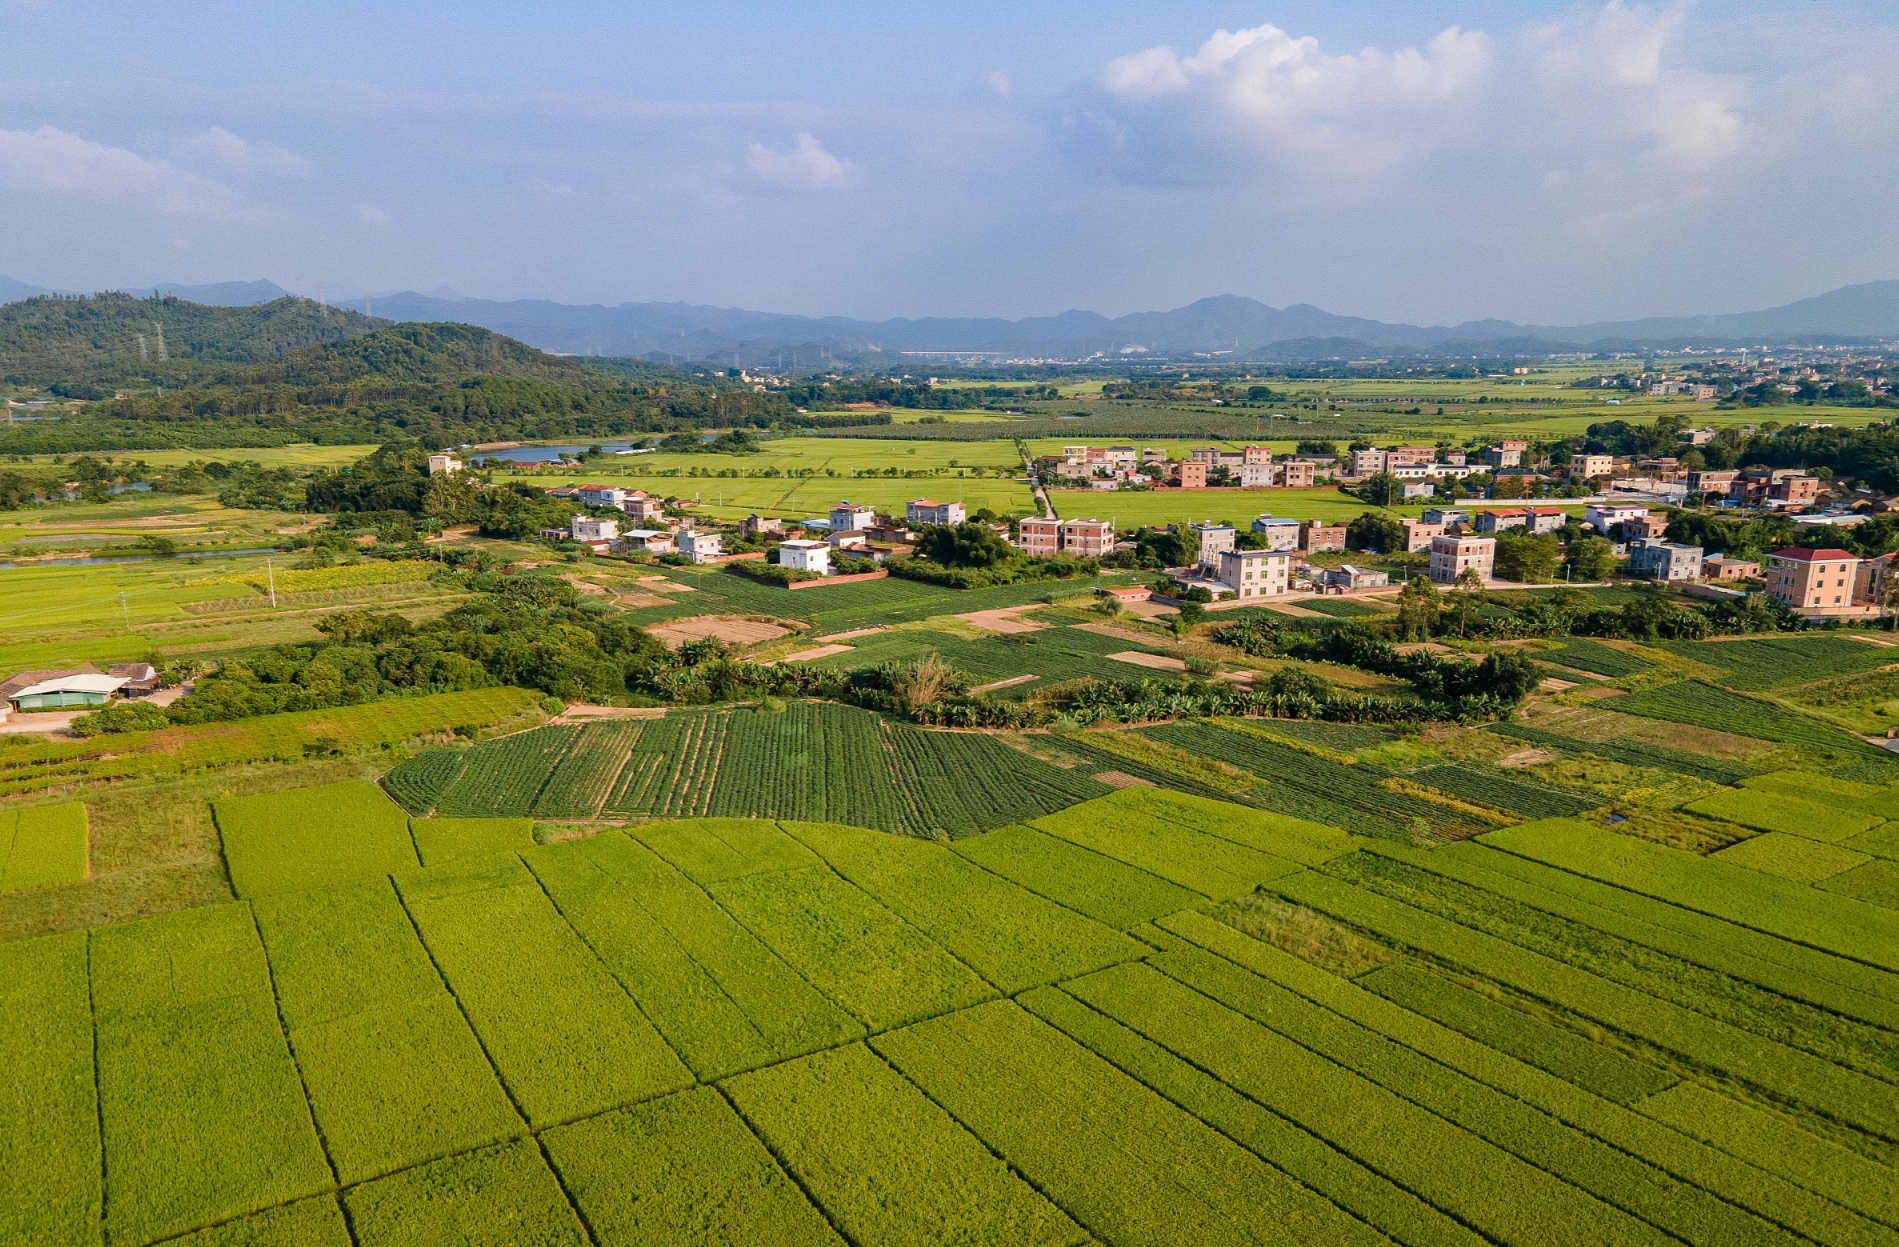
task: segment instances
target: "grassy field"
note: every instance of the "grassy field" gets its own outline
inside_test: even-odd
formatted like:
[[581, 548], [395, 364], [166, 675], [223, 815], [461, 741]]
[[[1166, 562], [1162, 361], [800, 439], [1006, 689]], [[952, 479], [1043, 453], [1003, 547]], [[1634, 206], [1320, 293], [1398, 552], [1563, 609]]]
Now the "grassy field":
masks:
[[[367, 786], [303, 787], [218, 804], [237, 889], [162, 916], [0, 944], [0, 1032], [8, 1041], [0, 1156], [39, 1159], [0, 1170], [0, 1227], [9, 1241], [147, 1243], [199, 1230], [212, 1242], [537, 1241], [837, 1244], [1502, 1243], [1597, 1243], [1880, 1242], [1899, 1230], [1898, 947], [1889, 909], [1820, 887], [1884, 859], [1839, 848], [1826, 866], [1779, 851], [1698, 856], [1560, 817], [1430, 849], [1186, 792], [1135, 786], [945, 844], [846, 824], [877, 736], [793, 710], [739, 713], [767, 737], [679, 715], [681, 774], [744, 797], [697, 819], [638, 821], [536, 846], [524, 824], [414, 822]], [[1324, 727], [1310, 753], [1222, 729], [1278, 784], [1297, 783], [1295, 760], [1350, 773], [1390, 737], [1364, 729]], [[1551, 791], [1459, 763], [1435, 778], [1473, 797], [1550, 809]], [[782, 764], [801, 739], [833, 751], [806, 784]], [[967, 756], [929, 779], [958, 793], [990, 763]], [[475, 749], [522, 749], [555, 775], [533, 733]], [[766, 817], [728, 816], [758, 800], [803, 802]], [[490, 771], [497, 792], [528, 788], [519, 766]], [[569, 756], [608, 725], [563, 730]]]

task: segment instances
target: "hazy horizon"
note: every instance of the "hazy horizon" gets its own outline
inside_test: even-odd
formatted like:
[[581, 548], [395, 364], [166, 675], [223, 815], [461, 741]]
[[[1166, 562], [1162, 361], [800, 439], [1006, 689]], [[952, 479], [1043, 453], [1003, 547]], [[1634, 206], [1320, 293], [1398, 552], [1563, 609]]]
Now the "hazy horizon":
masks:
[[1440, 326], [1487, 318], [1551, 325], [1764, 309], [1899, 272], [1890, 205], [1899, 186], [1899, 18], [1863, 0], [1736, 0], [1689, 5], [1498, 3], [1241, 4], [973, 6], [914, 12], [855, 3], [731, 4], [714, 13], [577, 5], [556, 22], [511, 6], [318, 4], [291, 11], [0, 0], [11, 71], [0, 96], [0, 274], [51, 289], [129, 288], [264, 279], [334, 301], [403, 290], [580, 304], [667, 302], [864, 319], [1155, 312], [1221, 293], [1397, 323]]

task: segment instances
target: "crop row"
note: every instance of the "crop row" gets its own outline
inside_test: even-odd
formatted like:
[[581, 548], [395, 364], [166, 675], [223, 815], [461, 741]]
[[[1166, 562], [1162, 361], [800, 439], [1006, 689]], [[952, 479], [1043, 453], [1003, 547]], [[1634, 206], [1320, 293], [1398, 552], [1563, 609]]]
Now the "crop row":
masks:
[[623, 834], [608, 833], [555, 846], [530, 856], [528, 863], [554, 903], [699, 1079], [708, 1080], [847, 1042], [862, 1035], [863, 1028], [799, 977], [704, 892], [648, 848]]
[[1448, 765], [1428, 768], [1411, 774], [1416, 781], [1453, 795], [1534, 818], [1573, 816], [1600, 805], [1602, 801], [1585, 798], [1464, 766]]
[[1590, 754], [1631, 766], [1656, 769], [1727, 785], [1759, 773], [1758, 769], [1729, 759], [1720, 759], [1649, 744], [1627, 741], [1587, 741], [1544, 730], [1512, 723], [1491, 725], [1488, 731], [1532, 744], [1579, 754]]
[[[903, 828], [919, 834], [961, 837], [1011, 823], [1022, 822], [1107, 793], [1108, 788], [1079, 769], [1054, 766], [1010, 747], [985, 734], [931, 731], [885, 722], [879, 724], [878, 736], [891, 781], [907, 803]], [[850, 819], [840, 819], [860, 825], [877, 825]]]
[[[1853, 735], [1764, 703], [1697, 681], [1685, 681], [1631, 694], [1607, 699], [1597, 703], [1603, 709], [1789, 744], [1800, 745], [1853, 756], [1868, 753], [1868, 746]], [[1887, 764], [1899, 774], [1899, 762]]]
[[1490, 847], [1779, 937], [1899, 973], [1899, 934], [1881, 911], [1794, 883], [1780, 881], [1751, 870], [1623, 836], [1586, 824], [1564, 820], [1532, 824], [1492, 833], [1484, 839]]
[[1221, 1247], [1308, 1243], [1369, 1244], [1379, 1241], [1372, 1230], [1010, 1000], [939, 1018], [871, 1041], [879, 1052], [1055, 1201], [1107, 1242], [1135, 1244], [1193, 1243]]
[[1727, 672], [1721, 682], [1735, 689], [1758, 691], [1814, 682], [1832, 677], [1857, 674], [1899, 661], [1899, 655], [1888, 649], [1843, 637], [1823, 636], [1763, 637], [1713, 642], [1664, 642], [1662, 648]]
[[638, 721], [584, 725], [574, 730], [574, 737], [535, 798], [532, 813], [538, 817], [558, 819], [588, 819], [596, 817], [619, 779], [642, 734], [642, 724]]
[[1537, 660], [1574, 670], [1585, 671], [1612, 678], [1618, 678], [1649, 669], [1651, 664], [1630, 654], [1599, 642], [1583, 639], [1570, 639], [1558, 648], [1537, 652], [1533, 655]]
[[466, 756], [465, 750], [443, 747], [424, 750], [392, 770], [383, 777], [382, 784], [404, 809], [415, 815], [427, 815], [460, 775]]
[[1834, 1066], [1813, 1056], [1537, 953], [1313, 871], [1275, 882], [1274, 888], [1290, 899], [1487, 978], [1655, 1046], [1711, 1072], [1753, 1084], [1769, 1093], [1882, 1137], [1899, 1129], [1899, 1088]]
[[1785, 997], [1754, 984], [1471, 885], [1402, 862], [1386, 854], [1357, 854], [1330, 862], [1325, 869], [1363, 889], [1383, 895], [1630, 988], [1686, 1006], [1706, 1016], [1772, 1040], [1819, 1055], [1831, 1062], [1899, 1080], [1899, 1056], [1885, 1031]]
[[[1538, 1109], [1623, 1152], [1777, 1226], [1787, 1226], [1819, 1242], [1879, 1242], [1880, 1230], [1810, 1191], [1654, 1122], [1649, 1118], [1481, 1044], [1268, 945], [1245, 938], [1201, 914], [1184, 913], [1161, 920], [1165, 928], [1342, 1017], [1347, 1018]], [[1716, 1242], [1785, 1242], [1785, 1236], [1771, 1226], [1733, 1216], [1733, 1211], [1677, 1186], [1693, 1219], [1681, 1228], [1697, 1227], [1683, 1237], [1704, 1238], [1712, 1231]]]
[[985, 870], [941, 844], [830, 824], [786, 823], [786, 830], [825, 860], [840, 875], [923, 931], [1006, 995], [1142, 956], [1146, 946]]
[[581, 729], [561, 726], [545, 726], [479, 745], [467, 750], [459, 776], [437, 802], [436, 813], [449, 817], [494, 817], [531, 815], [537, 798], [558, 761], [567, 752]]
[[[1151, 730], [1153, 735], [1204, 755], [1238, 765], [1268, 781], [1265, 787], [1248, 795], [1252, 803], [1284, 813], [1315, 819], [1367, 835], [1402, 837], [1418, 819], [1431, 830], [1452, 838], [1466, 836], [1492, 825], [1443, 807], [1379, 787], [1394, 772], [1364, 762], [1346, 766], [1250, 736], [1219, 730], [1200, 723], [1178, 723]], [[1282, 722], [1273, 719], [1270, 730], [1278, 730]]]
[[1891, 1030], [1899, 1030], [1899, 1002], [1891, 999], [1891, 983], [1883, 972], [1806, 945], [1774, 936], [1474, 842], [1426, 852], [1396, 845], [1376, 845], [1377, 853], [1582, 925], [1831, 1012]]

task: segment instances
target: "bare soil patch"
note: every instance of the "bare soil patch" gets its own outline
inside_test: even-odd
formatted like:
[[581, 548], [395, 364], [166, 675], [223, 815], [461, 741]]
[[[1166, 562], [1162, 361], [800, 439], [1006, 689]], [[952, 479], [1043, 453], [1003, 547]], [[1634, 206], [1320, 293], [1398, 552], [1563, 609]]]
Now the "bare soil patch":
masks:
[[1515, 752], [1496, 760], [1496, 765], [1500, 767], [1513, 768], [1530, 767], [1555, 760], [1555, 754], [1546, 748], [1532, 748]]
[[713, 637], [732, 645], [749, 646], [777, 639], [789, 634], [791, 630], [775, 623], [734, 616], [696, 616], [649, 627], [647, 631], [660, 639], [670, 649], [676, 649], [688, 642]]
[[1071, 625], [1079, 630], [1143, 645], [1151, 645], [1162, 643], [1162, 639], [1140, 631], [1104, 622]]
[[1092, 779], [1116, 789], [1138, 786], [1155, 786], [1150, 781], [1119, 771], [1106, 771], [1093, 774]]
[[1187, 669], [1184, 660], [1136, 651], [1123, 651], [1107, 655], [1109, 659], [1151, 669], [1173, 672], [1183, 672]]
[[1022, 674], [974, 687], [971, 691], [979, 693], [1018, 685], [1036, 680], [1039, 676], [1032, 674]]
[[956, 616], [974, 626], [994, 633], [1007, 634], [1026, 633], [1046, 629], [1049, 625], [1020, 618], [1023, 613], [1041, 608], [1037, 605], [1005, 608], [964, 613]]
[[841, 653], [849, 652], [853, 647], [839, 644], [830, 644], [796, 652], [783, 658], [781, 662], [805, 662]]

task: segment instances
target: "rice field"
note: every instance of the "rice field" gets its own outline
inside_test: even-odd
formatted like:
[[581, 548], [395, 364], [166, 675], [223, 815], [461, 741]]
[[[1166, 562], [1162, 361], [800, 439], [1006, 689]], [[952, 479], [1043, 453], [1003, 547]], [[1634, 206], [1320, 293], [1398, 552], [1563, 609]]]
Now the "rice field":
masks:
[[[918, 732], [842, 706], [796, 706], [536, 731], [409, 764], [417, 780], [388, 790], [473, 796], [471, 774], [524, 808], [512, 816], [422, 818], [368, 785], [334, 785], [216, 803], [238, 900], [0, 947], [0, 1238], [17, 1242], [406, 1244], [420, 1242], [1148, 1245], [1370, 1243], [1585, 1244], [1876, 1243], [1899, 1235], [1899, 925], [1884, 818], [1837, 841], [1771, 831], [1702, 857], [1566, 817], [1542, 817], [1431, 849], [1352, 833], [1313, 801], [1328, 790], [1359, 818], [1408, 817], [1380, 776], [1526, 815], [1585, 800], [1465, 761], [1391, 773], [1350, 753], [1389, 739], [1369, 729], [1288, 724], [1287, 744], [1208, 723], [1145, 730], [1179, 749], [1229, 743], [1261, 783], [1229, 800], [1161, 787], [1107, 787], [982, 734]], [[911, 817], [933, 788], [952, 787], [976, 829], [947, 841], [844, 822], [839, 811]], [[1781, 771], [1735, 795], [1888, 808], [1899, 791]], [[958, 781], [1010, 758], [1078, 782], [1052, 810]], [[633, 800], [658, 813], [538, 845], [531, 810]], [[946, 756], [867, 797], [865, 776], [926, 738], [1000, 753]], [[1347, 936], [1378, 953], [1343, 966], [1319, 948]], [[1299, 793], [1280, 811], [1252, 799], [1277, 789]], [[787, 811], [737, 818], [727, 811], [762, 801]], [[661, 741], [665, 767], [637, 765]]]

